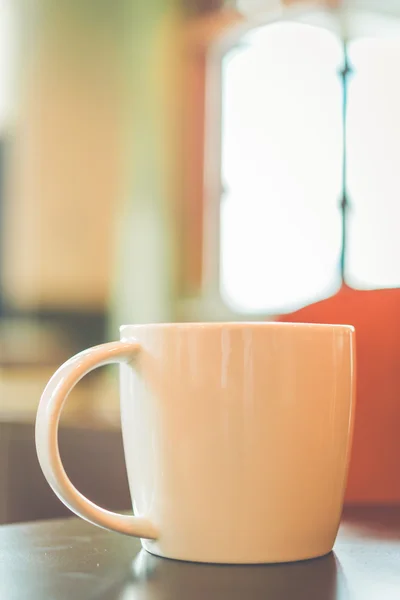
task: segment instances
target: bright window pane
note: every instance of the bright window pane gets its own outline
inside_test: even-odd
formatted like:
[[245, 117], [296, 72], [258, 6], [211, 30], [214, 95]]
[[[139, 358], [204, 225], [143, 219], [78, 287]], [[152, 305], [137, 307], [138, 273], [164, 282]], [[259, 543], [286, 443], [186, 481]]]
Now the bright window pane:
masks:
[[375, 39], [358, 40], [350, 45], [350, 58], [356, 74], [352, 79], [349, 88], [348, 121], [348, 174], [349, 196], [352, 209], [350, 214], [347, 245], [347, 262], [346, 277], [350, 285], [360, 288], [396, 287], [400, 285], [400, 76], [400, 39]]
[[342, 93], [338, 71], [343, 63], [342, 47], [338, 40], [328, 31], [294, 23], [281, 23], [263, 28], [226, 56], [223, 63], [222, 144], [222, 180], [226, 192], [221, 203], [221, 291], [226, 302], [238, 311], [274, 313], [289, 311], [333, 293], [340, 283], [338, 268], [341, 244], [341, 224], [339, 202], [341, 193]]

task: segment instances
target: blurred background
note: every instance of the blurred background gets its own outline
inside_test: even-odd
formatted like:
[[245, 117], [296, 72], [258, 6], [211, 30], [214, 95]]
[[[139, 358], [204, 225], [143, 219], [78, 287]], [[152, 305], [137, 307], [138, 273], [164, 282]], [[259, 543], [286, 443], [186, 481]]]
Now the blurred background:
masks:
[[[117, 338], [120, 323], [215, 320], [278, 320], [354, 324], [357, 330], [358, 404], [347, 503], [400, 503], [400, 81], [400, 3], [393, 0], [330, 0], [311, 3], [273, 0], [0, 0], [0, 523], [64, 515], [68, 513], [45, 483], [34, 452], [34, 419], [39, 397], [49, 376], [64, 359], [88, 346]], [[65, 466], [75, 484], [93, 500], [113, 510], [130, 507], [119, 429], [118, 380], [116, 369], [92, 373], [73, 393], [64, 415], [60, 441]]]

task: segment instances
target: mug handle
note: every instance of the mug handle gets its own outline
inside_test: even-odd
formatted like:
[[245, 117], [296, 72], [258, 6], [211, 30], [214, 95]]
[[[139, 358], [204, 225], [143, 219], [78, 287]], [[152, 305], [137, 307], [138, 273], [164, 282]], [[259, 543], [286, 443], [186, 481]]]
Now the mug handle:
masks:
[[109, 511], [98, 506], [89, 500], [76, 489], [66, 474], [60, 457], [58, 441], [58, 427], [62, 408], [70, 392], [83, 377], [95, 368], [112, 363], [130, 363], [134, 360], [141, 348], [138, 343], [121, 341], [104, 344], [90, 348], [76, 355], [63, 364], [55, 373], [47, 384], [40, 401], [36, 419], [36, 446], [39, 462], [45, 477], [55, 493], [66, 506], [79, 516], [97, 526], [132, 536], [149, 539], [156, 539], [158, 535], [157, 528], [146, 517], [123, 515]]

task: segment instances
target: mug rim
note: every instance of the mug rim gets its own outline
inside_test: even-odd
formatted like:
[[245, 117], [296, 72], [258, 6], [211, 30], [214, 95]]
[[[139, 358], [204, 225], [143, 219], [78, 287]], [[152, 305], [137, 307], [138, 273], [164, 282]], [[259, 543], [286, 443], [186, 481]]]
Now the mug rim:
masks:
[[119, 330], [121, 333], [127, 329], [209, 329], [227, 328], [227, 329], [256, 328], [261, 328], [270, 329], [274, 328], [311, 329], [325, 330], [334, 329], [340, 329], [354, 333], [356, 328], [353, 325], [347, 324], [312, 323], [292, 322], [269, 321], [228, 321], [224, 322], [188, 322], [154, 323], [124, 324], [120, 326]]

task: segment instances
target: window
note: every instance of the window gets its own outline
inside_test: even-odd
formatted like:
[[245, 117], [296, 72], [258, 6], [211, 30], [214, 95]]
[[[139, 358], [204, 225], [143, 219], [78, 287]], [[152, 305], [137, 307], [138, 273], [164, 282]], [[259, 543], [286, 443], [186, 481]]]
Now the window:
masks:
[[349, 86], [348, 112], [348, 187], [351, 206], [347, 246], [348, 250], [347, 271], [347, 280], [354, 287], [365, 289], [400, 286], [400, 78], [399, 74], [400, 56], [400, 39], [379, 39], [362, 39], [350, 44], [350, 58], [355, 70]]
[[[340, 259], [342, 248], [342, 121], [344, 49], [341, 40], [329, 30], [298, 23], [285, 22], [262, 27], [250, 33], [224, 56], [222, 67], [221, 209], [220, 216], [220, 286], [224, 301], [237, 312], [273, 314], [288, 312], [332, 294], [341, 286]], [[397, 73], [400, 60], [400, 39], [367, 38], [354, 41], [347, 46], [352, 72], [348, 89], [347, 148], [348, 192], [350, 205], [346, 251], [346, 279], [349, 284], [364, 289], [400, 285], [400, 169], [396, 166], [400, 152], [400, 80]]]

